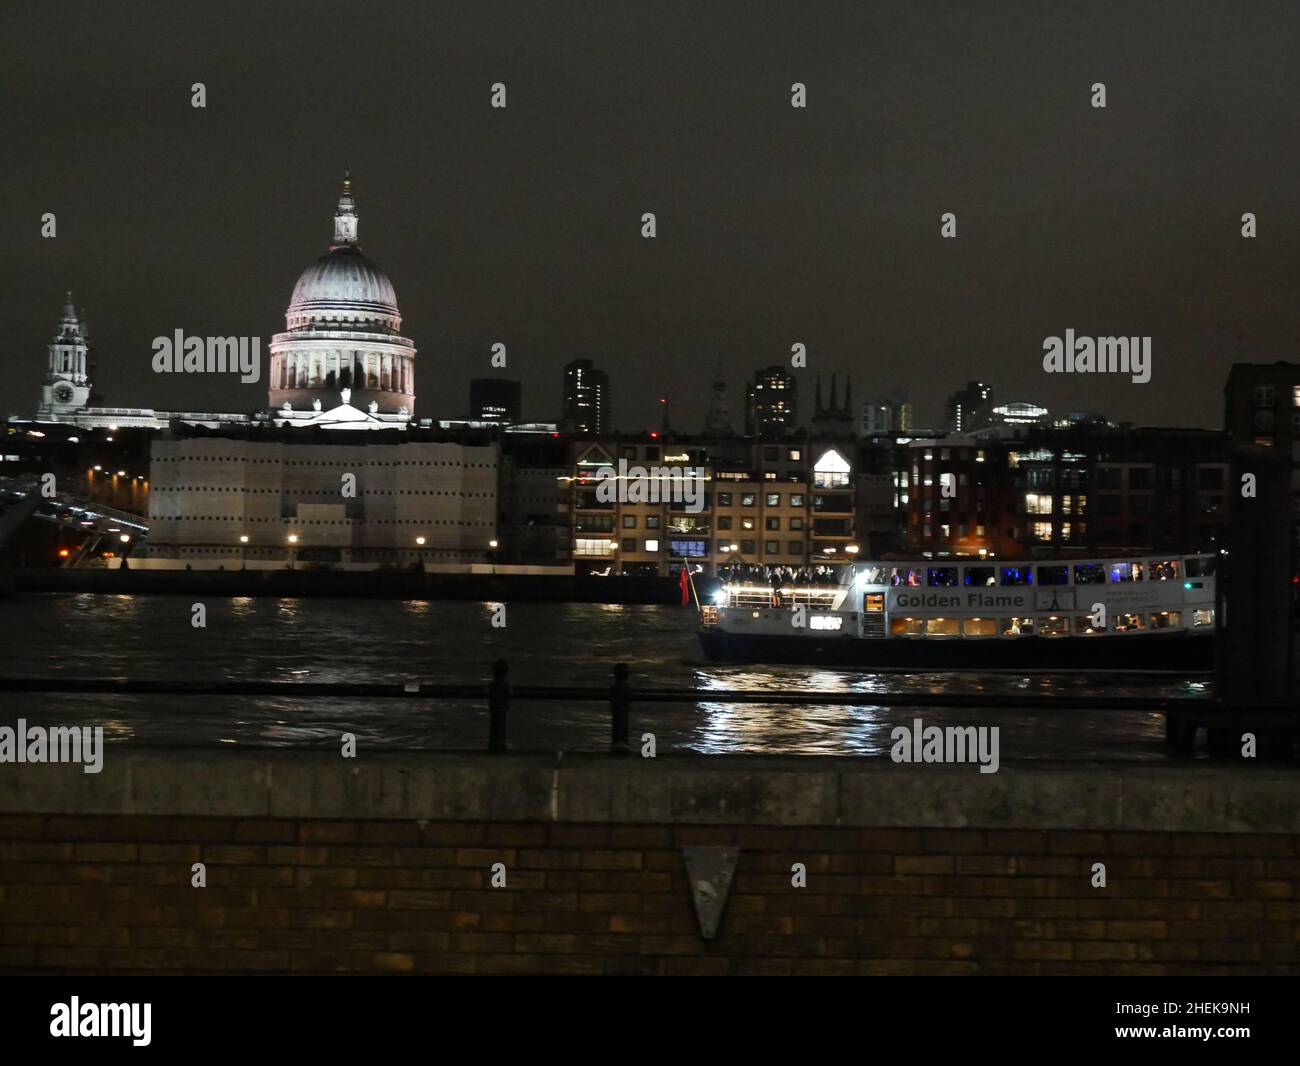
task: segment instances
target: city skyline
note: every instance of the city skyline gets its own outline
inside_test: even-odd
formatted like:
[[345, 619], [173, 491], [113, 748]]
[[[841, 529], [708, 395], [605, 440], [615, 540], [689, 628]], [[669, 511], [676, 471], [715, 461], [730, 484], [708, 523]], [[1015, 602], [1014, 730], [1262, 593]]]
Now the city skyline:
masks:
[[[260, 406], [232, 381], [157, 380], [149, 368], [149, 339], [163, 333], [274, 336], [299, 270], [328, 241], [327, 215], [342, 168], [352, 165], [365, 248], [394, 280], [424, 376], [440, 394], [463, 397], [499, 342], [511, 353], [505, 374], [523, 383], [526, 419], [555, 418], [565, 363], [586, 356], [612, 376], [615, 425], [628, 430], [658, 426], [658, 396], [668, 394], [676, 426], [703, 425], [719, 358], [734, 400], [754, 369], [788, 360], [792, 344], [806, 344], [805, 396], [815, 374], [852, 376], [860, 403], [899, 387], [912, 395], [918, 425], [939, 425], [947, 393], [975, 373], [1005, 397], [1158, 425], [1221, 426], [1220, 382], [1233, 361], [1269, 362], [1289, 356], [1300, 224], [1290, 186], [1298, 162], [1282, 85], [1295, 79], [1268, 8], [1185, 20], [1155, 12], [1009, 18], [965, 50], [944, 47], [986, 19], [962, 12], [844, 13], [831, 25], [760, 5], [751, 18], [686, 11], [678, 29], [621, 9], [516, 10], [508, 29], [470, 13], [397, 12], [398, 35], [376, 17], [356, 27], [363, 45], [391, 50], [394, 64], [362, 82], [327, 77], [333, 19], [288, 24], [282, 8], [251, 13], [239, 39], [213, 31], [209, 16], [132, 28], [115, 51], [67, 33], [67, 19], [52, 11], [32, 13], [29, 48], [18, 66], [10, 215], [26, 253], [6, 260], [4, 286], [18, 308], [9, 409], [22, 414], [40, 390], [41, 356], [62, 293], [70, 287], [89, 318], [105, 403], [240, 411]], [[1042, 339], [1066, 331], [1153, 337], [1152, 383], [1041, 372]], [[1170, 93], [1224, 36], [1245, 45], [1221, 56], [1202, 98], [1170, 104]], [[555, 61], [569, 38], [584, 43], [585, 64], [574, 71]], [[63, 60], [56, 85], [37, 69], [56, 41]], [[857, 42], [896, 37], [914, 44], [857, 55]], [[509, 93], [506, 110], [490, 108], [490, 87], [500, 81]], [[793, 82], [807, 84], [808, 107], [790, 107]], [[940, 237], [943, 212], [957, 215], [957, 239]], [[1259, 237], [1241, 237], [1242, 213], [1258, 216]], [[1089, 104], [1094, 82], [1109, 86], [1106, 109]], [[640, 236], [644, 211], [656, 213], [657, 237]], [[44, 212], [56, 214], [57, 237], [39, 236]], [[190, 106], [194, 82], [205, 83], [207, 107]], [[1252, 73], [1263, 65], [1275, 70], [1269, 92]], [[277, 48], [292, 24], [294, 47]]]

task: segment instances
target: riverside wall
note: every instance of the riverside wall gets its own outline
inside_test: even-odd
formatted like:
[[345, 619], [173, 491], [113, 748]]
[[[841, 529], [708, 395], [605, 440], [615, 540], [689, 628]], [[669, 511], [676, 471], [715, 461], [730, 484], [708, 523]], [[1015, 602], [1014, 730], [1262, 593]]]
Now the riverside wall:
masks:
[[[1286, 768], [1183, 764], [1152, 766], [1018, 764], [984, 775], [971, 766], [902, 766], [880, 759], [759, 757], [388, 754], [357, 758], [264, 749], [132, 751], [109, 747], [101, 774], [66, 765], [0, 765], [0, 968], [10, 972], [424, 973], [445, 974], [1300, 974], [1300, 778]], [[701, 938], [683, 848], [731, 847], [739, 850], [715, 939]], [[193, 887], [195, 863], [205, 870], [206, 887]]]

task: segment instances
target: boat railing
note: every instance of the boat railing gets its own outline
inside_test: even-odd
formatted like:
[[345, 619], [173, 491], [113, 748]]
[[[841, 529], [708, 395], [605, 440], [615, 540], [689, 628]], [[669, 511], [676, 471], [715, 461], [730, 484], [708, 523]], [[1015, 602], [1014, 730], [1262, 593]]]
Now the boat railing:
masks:
[[750, 585], [724, 586], [727, 606], [739, 608], [758, 608], [781, 607], [792, 609], [796, 604], [803, 604], [821, 610], [829, 609], [846, 590], [843, 585], [825, 586], [814, 586], [795, 584], [784, 584], [780, 586], [754, 584]]

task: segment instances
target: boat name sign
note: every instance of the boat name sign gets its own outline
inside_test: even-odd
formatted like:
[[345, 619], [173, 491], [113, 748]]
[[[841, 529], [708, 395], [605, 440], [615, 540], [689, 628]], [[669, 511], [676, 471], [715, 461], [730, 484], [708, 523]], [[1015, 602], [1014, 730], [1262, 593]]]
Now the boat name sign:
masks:
[[913, 592], [909, 590], [898, 590], [892, 594], [892, 610], [949, 608], [966, 609], [999, 609], [1030, 610], [1035, 609], [1031, 590], [1025, 592], [1004, 590], [992, 592], [981, 589], [972, 589], [959, 592]]

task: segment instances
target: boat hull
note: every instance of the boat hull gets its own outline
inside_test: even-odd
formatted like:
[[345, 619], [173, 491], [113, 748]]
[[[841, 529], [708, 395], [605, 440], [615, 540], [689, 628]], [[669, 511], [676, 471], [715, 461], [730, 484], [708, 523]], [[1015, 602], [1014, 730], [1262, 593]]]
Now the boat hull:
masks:
[[720, 662], [803, 664], [826, 667], [967, 670], [1019, 669], [1024, 670], [1085, 670], [1210, 672], [1213, 668], [1213, 635], [1187, 632], [1076, 637], [1024, 637], [1013, 639], [876, 639], [852, 637], [814, 637], [771, 634], [740, 634], [707, 628], [699, 633], [703, 650], [710, 659]]

